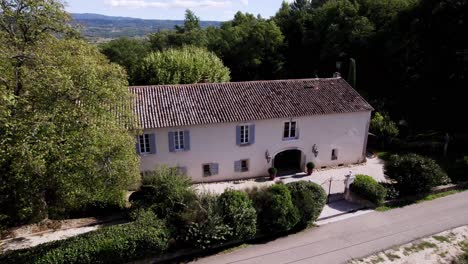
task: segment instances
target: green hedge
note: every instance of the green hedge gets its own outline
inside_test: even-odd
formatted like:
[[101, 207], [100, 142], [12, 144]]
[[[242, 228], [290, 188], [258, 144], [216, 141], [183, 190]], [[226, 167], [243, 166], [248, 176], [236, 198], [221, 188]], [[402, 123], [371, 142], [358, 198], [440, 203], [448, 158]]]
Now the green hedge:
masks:
[[407, 154], [405, 155], [392, 155], [389, 160], [385, 164], [385, 174], [392, 179], [396, 181], [396, 185], [395, 185], [401, 196], [410, 195], [415, 195], [430, 192], [433, 187], [440, 185], [449, 183], [450, 181], [447, 175], [436, 162], [432, 159], [415, 154]]
[[386, 188], [380, 184], [373, 178], [371, 176], [363, 175], [356, 175], [355, 179], [351, 185], [350, 190], [357, 195], [377, 205], [380, 205], [384, 203], [387, 192]]
[[218, 203], [220, 208], [220, 212], [223, 218], [224, 223], [232, 228], [232, 236], [229, 238], [233, 240], [238, 240], [247, 239], [253, 237], [256, 233], [256, 212], [252, 202], [248, 196], [245, 192], [232, 190], [226, 190], [218, 199]]
[[268, 234], [279, 232], [287, 231], [293, 228], [299, 221], [299, 213], [292, 201], [291, 194], [288, 188], [282, 184], [275, 184], [268, 188], [255, 190], [250, 192], [251, 197], [254, 203], [254, 206], [257, 212], [257, 219], [258, 227], [263, 233]]
[[287, 186], [291, 193], [293, 203], [297, 209], [300, 215], [300, 220], [297, 226], [305, 227], [311, 224], [316, 221], [324, 207], [326, 203], [326, 193], [324, 189], [319, 185], [315, 183], [311, 182], [303, 181], [298, 181], [296, 182], [289, 183], [285, 186]]
[[41, 264], [52, 264], [103, 263], [125, 263], [134, 260], [158, 255], [165, 251], [168, 247], [169, 233], [162, 222], [156, 218], [152, 212], [144, 212], [139, 216], [137, 221], [131, 223], [107, 227], [68, 239], [44, 244], [28, 249], [13, 251], [8, 252], [0, 256], [0, 263], [5, 264], [20, 264], [24, 263]]

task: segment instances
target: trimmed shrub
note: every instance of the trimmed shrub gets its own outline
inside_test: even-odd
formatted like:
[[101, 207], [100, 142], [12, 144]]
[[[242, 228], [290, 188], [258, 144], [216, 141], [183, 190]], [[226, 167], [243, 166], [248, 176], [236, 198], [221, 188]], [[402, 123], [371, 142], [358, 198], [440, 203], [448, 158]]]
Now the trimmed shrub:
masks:
[[165, 251], [168, 247], [169, 233], [161, 220], [157, 219], [153, 212], [140, 212], [140, 216], [136, 221], [131, 223], [107, 227], [68, 239], [44, 244], [28, 249], [13, 251], [0, 255], [0, 263], [32, 263], [36, 264], [85, 263], [123, 263], [157, 255]]
[[357, 195], [373, 203], [378, 206], [383, 204], [385, 200], [387, 193], [387, 189], [376, 181], [375, 179], [370, 176], [366, 175], [356, 175], [355, 179], [351, 185], [350, 190]]
[[205, 249], [224, 243], [232, 236], [232, 228], [223, 222], [223, 218], [220, 212], [220, 208], [217, 201], [217, 197], [209, 195], [201, 195], [197, 201], [196, 206], [189, 208], [179, 215], [184, 222], [183, 227], [179, 232], [178, 241], [185, 243], [188, 247]]
[[434, 160], [414, 154], [401, 155], [403, 156], [396, 155], [392, 155], [385, 165], [385, 173], [392, 179], [396, 181], [395, 185], [401, 196], [408, 195], [413, 195], [430, 192], [433, 187], [451, 182], [446, 174]]
[[315, 164], [312, 162], [308, 162], [306, 165], [307, 169], [314, 169], [315, 168]]
[[236, 240], [241, 240], [250, 238], [254, 236], [256, 232], [256, 212], [252, 202], [246, 193], [244, 192], [232, 190], [227, 190], [218, 198], [218, 202], [220, 210], [221, 216], [222, 214], [224, 224], [232, 228], [232, 234], [229, 239]]
[[300, 217], [298, 224], [299, 227], [305, 227], [311, 224], [316, 221], [326, 203], [326, 193], [324, 189], [319, 185], [315, 183], [311, 182], [303, 181], [296, 181], [298, 182], [293, 182], [286, 185], [290, 191], [293, 203], [299, 213]]
[[277, 169], [274, 167], [272, 167], [268, 169], [268, 173], [271, 175], [277, 174]]
[[151, 209], [159, 218], [168, 219], [168, 223], [174, 224], [172, 220], [176, 215], [180, 213], [190, 206], [191, 203], [196, 200], [196, 195], [191, 186], [191, 180], [187, 177], [180, 174], [177, 168], [173, 168], [162, 166], [151, 172], [147, 172], [144, 176], [140, 190], [132, 194], [130, 200], [134, 208], [144, 208]]
[[251, 190], [250, 194], [257, 212], [257, 222], [260, 230], [264, 233], [271, 233], [287, 231], [293, 228], [299, 221], [299, 213], [292, 201], [291, 194], [288, 188], [282, 184], [275, 184], [266, 189], [261, 189]]

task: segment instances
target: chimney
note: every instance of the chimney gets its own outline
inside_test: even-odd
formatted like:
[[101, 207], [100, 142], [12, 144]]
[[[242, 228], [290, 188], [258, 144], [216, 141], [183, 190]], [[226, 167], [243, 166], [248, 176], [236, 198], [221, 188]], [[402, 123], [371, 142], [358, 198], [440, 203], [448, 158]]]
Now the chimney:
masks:
[[333, 74], [333, 78], [341, 78], [341, 74], [338, 72], [336, 72]]

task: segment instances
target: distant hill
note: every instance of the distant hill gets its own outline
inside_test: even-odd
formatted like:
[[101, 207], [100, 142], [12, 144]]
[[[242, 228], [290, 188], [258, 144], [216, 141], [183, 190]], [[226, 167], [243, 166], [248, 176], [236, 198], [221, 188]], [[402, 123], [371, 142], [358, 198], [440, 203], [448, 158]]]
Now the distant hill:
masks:
[[[183, 20], [154, 20], [124, 17], [105, 16], [105, 15], [85, 13], [83, 14], [75, 14], [71, 14], [74, 20], [71, 24], [75, 25], [80, 24], [83, 28], [83, 35], [90, 39], [111, 39], [121, 37], [142, 37], [150, 33], [156, 32], [160, 30], [169, 29], [173, 29], [175, 25], [183, 25]], [[202, 27], [214, 26], [217, 27], [222, 23], [218, 21], [201, 21], [200, 23]]]

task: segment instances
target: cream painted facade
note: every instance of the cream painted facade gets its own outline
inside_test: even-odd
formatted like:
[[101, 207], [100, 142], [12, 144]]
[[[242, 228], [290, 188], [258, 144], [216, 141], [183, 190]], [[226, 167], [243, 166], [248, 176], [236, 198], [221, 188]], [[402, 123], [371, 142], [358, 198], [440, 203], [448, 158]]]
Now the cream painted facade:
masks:
[[[291, 120], [287, 118], [281, 119], [260, 120], [242, 123], [223, 123], [170, 128], [147, 129], [143, 133], [154, 134], [156, 154], [141, 154], [141, 171], [153, 170], [156, 166], [164, 164], [173, 167], [182, 167], [194, 182], [207, 182], [231, 180], [259, 177], [268, 175], [267, 169], [272, 166], [275, 156], [282, 151], [293, 149], [297, 149], [302, 152], [301, 165], [304, 168], [306, 162], [313, 161], [317, 167], [359, 163], [365, 161], [365, 152], [371, 111], [362, 112], [309, 116], [292, 118], [297, 124], [298, 139], [288, 140], [283, 140], [284, 123]], [[170, 152], [168, 133], [176, 130], [190, 131], [190, 150]], [[236, 144], [236, 126], [245, 124], [255, 124], [255, 143], [243, 147]], [[211, 163], [218, 163], [218, 175], [203, 177], [203, 165]], [[249, 170], [245, 172], [235, 172], [235, 161], [248, 159]], [[337, 160], [332, 160], [332, 149], [337, 149]], [[318, 152], [316, 157], [312, 151], [314, 143]], [[267, 150], [272, 159], [267, 163], [266, 154]]]

